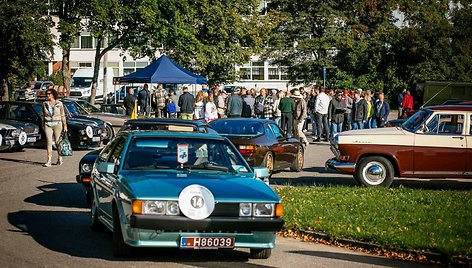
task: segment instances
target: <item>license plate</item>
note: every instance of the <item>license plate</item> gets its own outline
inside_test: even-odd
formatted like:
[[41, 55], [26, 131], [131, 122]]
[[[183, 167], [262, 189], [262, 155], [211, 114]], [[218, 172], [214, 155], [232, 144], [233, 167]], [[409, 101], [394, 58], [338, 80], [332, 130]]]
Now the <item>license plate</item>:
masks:
[[94, 142], [99, 142], [100, 141], [100, 137], [93, 137], [92, 140]]
[[230, 248], [234, 248], [235, 241], [235, 237], [181, 237], [180, 242], [180, 248], [201, 249], [211, 249]]
[[36, 137], [28, 137], [27, 140], [28, 143], [32, 142], [36, 142]]

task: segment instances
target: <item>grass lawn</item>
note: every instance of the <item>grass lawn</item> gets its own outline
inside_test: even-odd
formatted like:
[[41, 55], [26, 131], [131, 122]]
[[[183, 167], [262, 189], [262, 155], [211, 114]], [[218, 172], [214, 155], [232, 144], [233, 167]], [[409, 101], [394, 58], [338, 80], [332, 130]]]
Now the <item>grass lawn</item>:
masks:
[[400, 250], [424, 249], [447, 254], [451, 257], [458, 255], [472, 256], [472, 192], [468, 191], [432, 190], [417, 190], [402, 188], [363, 188], [341, 187], [277, 187], [276, 190], [284, 202], [285, 211], [284, 215], [285, 223], [285, 229], [310, 230], [326, 233], [335, 238], [346, 238], [375, 243], [386, 248]]

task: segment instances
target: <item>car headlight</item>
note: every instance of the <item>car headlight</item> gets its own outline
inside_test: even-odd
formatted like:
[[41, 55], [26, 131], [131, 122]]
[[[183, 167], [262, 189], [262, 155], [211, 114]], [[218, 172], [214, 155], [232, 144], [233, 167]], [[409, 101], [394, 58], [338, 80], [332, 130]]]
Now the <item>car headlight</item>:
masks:
[[256, 217], [273, 217], [274, 215], [275, 208], [275, 204], [269, 203], [254, 203], [253, 209], [255, 218]]
[[166, 214], [169, 215], [173, 215], [173, 216], [181, 214], [180, 213], [180, 211], [179, 206], [177, 201], [167, 201], [166, 208]]
[[18, 137], [20, 134], [21, 132], [22, 131], [18, 129], [14, 129], [11, 133], [12, 137]]
[[81, 169], [81, 173], [90, 173], [92, 170], [92, 164], [82, 164], [80, 168]]
[[145, 214], [153, 214], [164, 215], [166, 211], [166, 201], [143, 201], [142, 206], [142, 213]]
[[33, 131], [33, 134], [38, 134], [39, 132], [39, 128], [37, 127], [35, 127]]
[[85, 130], [86, 134], [89, 138], [92, 138], [93, 136], [93, 130], [91, 126], [87, 126]]
[[248, 217], [252, 216], [252, 204], [250, 203], [240, 203], [239, 210], [239, 216], [242, 217]]

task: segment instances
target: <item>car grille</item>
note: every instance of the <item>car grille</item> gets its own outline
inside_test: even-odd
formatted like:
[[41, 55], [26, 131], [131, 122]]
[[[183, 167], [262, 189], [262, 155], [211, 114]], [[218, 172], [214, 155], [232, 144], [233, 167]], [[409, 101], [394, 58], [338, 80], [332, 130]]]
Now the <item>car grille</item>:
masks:
[[9, 129], [2, 129], [1, 128], [0, 133], [4, 138], [12, 138], [12, 132], [15, 130]]
[[159, 230], [159, 232], [166, 233], [198, 233], [217, 234], [223, 233], [238, 234], [250, 234], [253, 232], [251, 231], [243, 231], [225, 230], [216, 230], [218, 231], [212, 230]]

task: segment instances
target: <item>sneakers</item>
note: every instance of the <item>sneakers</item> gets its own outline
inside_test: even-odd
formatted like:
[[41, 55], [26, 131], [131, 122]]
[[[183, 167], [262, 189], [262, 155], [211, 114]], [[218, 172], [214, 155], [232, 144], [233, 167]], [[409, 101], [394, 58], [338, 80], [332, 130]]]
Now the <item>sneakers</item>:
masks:
[[45, 167], [51, 167], [51, 165], [52, 165], [50, 160], [49, 160], [44, 164], [42, 165]]
[[59, 157], [57, 161], [56, 165], [60, 165], [59, 166], [63, 164], [63, 158], [61, 157]]

